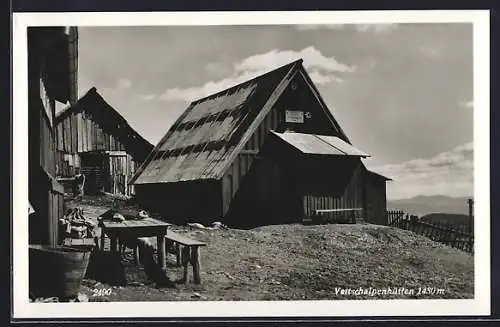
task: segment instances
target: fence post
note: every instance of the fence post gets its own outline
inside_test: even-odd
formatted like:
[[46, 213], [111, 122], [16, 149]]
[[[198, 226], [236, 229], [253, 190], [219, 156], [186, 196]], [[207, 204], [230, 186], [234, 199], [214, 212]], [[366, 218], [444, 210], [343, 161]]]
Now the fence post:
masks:
[[473, 216], [473, 212], [474, 200], [470, 198], [466, 201], [468, 202], [469, 210], [469, 215], [468, 228], [468, 232], [469, 234], [473, 234], [472, 227]]

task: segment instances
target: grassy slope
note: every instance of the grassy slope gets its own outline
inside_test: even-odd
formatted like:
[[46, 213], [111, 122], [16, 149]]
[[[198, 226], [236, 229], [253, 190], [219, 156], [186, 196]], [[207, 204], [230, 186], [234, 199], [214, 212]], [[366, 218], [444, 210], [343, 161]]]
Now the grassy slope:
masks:
[[[346, 299], [350, 297], [335, 294], [335, 287], [367, 288], [402, 287], [410, 288], [427, 287], [445, 288], [445, 294], [433, 298], [473, 298], [473, 256], [431, 241], [425, 238], [406, 231], [387, 227], [359, 224], [355, 225], [331, 225], [313, 226], [291, 225], [268, 226], [250, 230], [189, 231], [180, 227], [176, 229], [196, 239], [208, 242], [208, 246], [202, 249], [202, 285], [179, 285], [175, 288], [156, 289], [147, 279], [143, 271], [126, 262], [127, 280], [144, 283], [144, 285], [113, 288], [113, 295], [99, 300], [116, 301], [147, 301], [170, 300], [287, 300]], [[82, 291], [91, 295], [91, 288], [108, 287], [86, 279]], [[173, 280], [181, 278], [182, 269], [172, 266], [168, 268], [168, 276]], [[202, 296], [193, 298], [194, 292]]]

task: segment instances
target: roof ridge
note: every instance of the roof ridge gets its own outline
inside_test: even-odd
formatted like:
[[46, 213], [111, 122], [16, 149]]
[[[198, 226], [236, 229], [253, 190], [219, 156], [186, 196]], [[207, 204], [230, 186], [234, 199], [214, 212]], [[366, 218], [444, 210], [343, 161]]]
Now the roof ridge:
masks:
[[59, 123], [60, 118], [61, 120], [65, 115], [70, 114], [74, 110], [78, 110], [81, 106], [81, 110], [88, 111], [92, 112], [92, 109], [86, 107], [82, 107], [82, 102], [85, 102], [92, 95], [105, 107], [116, 117], [116, 123], [122, 123], [124, 127], [132, 131], [136, 138], [139, 138], [139, 141], [154, 146], [134, 129], [124, 117], [113, 107], [107, 102], [97, 90], [96, 86], [93, 86], [81, 97], [73, 104], [62, 110], [56, 117], [55, 124]]
[[281, 66], [266, 72], [255, 77], [251, 79], [249, 79], [237, 84], [230, 87], [211, 94], [207, 96], [197, 99], [191, 102], [192, 105], [197, 104], [210, 98], [215, 97], [221, 94], [230, 90], [235, 89], [244, 85], [248, 83], [254, 82], [254, 81], [262, 78], [267, 75], [271, 74], [288, 66], [292, 66], [298, 62], [302, 63], [303, 59], [301, 58]]
[[[189, 163], [185, 164], [185, 158], [176, 155], [171, 163], [162, 162], [158, 164], [161, 173], [157, 174], [152, 163], [156, 158], [163, 158], [159, 145], [164, 142], [168, 142], [169, 137], [174, 137], [175, 132], [171, 133], [172, 126], [152, 152], [159, 152], [150, 154], [147, 164], [143, 164], [132, 179], [133, 183], [144, 184], [168, 182], [172, 180], [179, 181], [184, 178], [221, 179], [219, 175], [227, 170], [227, 166], [231, 164], [245, 141], [249, 136], [248, 131], [255, 129], [262, 120], [271, 107], [270, 103], [274, 103], [290, 82], [290, 76], [294, 75], [302, 63], [303, 59], [298, 59], [238, 84], [192, 102], [181, 116], [188, 117], [188, 113], [199, 106], [203, 106], [213, 99], [217, 101], [217, 112], [221, 112], [220, 108], [227, 99], [224, 95], [228, 96], [240, 89], [245, 89], [255, 84], [260, 93], [258, 97], [252, 96], [250, 101], [247, 96], [243, 101], [247, 107], [250, 103], [253, 109], [244, 111], [240, 110], [236, 116], [232, 118], [226, 129], [221, 135], [216, 134], [214, 139], [221, 140], [226, 144], [219, 150], [210, 151], [209, 157], [197, 156], [192, 160], [200, 160], [205, 163], [198, 166], [187, 174], [180, 173], [175, 175], [171, 170], [191, 167]], [[182, 146], [185, 142], [184, 149], [188, 148], [187, 144], [191, 145], [193, 135], [198, 135], [197, 144], [204, 138], [206, 133], [202, 132], [203, 136], [196, 134], [184, 136], [179, 142], [179, 136], [175, 136], [177, 140], [174, 144]], [[204, 117], [199, 117], [194, 121], [200, 121]], [[144, 175], [149, 171], [155, 173]], [[179, 117], [178, 121], [185, 121]], [[177, 164], [173, 163], [179, 160]]]
[[73, 104], [71, 104], [71, 103], [56, 114], [55, 118], [57, 119], [61, 116], [67, 112], [69, 112], [77, 107], [79, 103], [83, 99], [90, 95], [90, 93], [94, 93], [98, 94], [97, 90], [95, 86], [93, 86], [82, 96], [76, 100], [77, 101]]

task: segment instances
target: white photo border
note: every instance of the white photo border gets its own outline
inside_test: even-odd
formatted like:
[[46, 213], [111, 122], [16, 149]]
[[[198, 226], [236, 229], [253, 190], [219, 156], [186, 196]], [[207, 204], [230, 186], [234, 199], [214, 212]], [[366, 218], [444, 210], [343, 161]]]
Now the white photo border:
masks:
[[[133, 13], [126, 12], [104, 13], [13, 13], [13, 177], [12, 256], [13, 295], [12, 310], [13, 318], [69, 319], [74, 318], [146, 318], [216, 317], [220, 318], [241, 317], [332, 317], [449, 316], [490, 316], [490, 294], [491, 290], [490, 271], [490, 98], [490, 19], [488, 10], [423, 10], [419, 11], [316, 11], [294, 12], [155, 12]], [[264, 301], [142, 302], [30, 303], [28, 297], [28, 133], [27, 26], [103, 26], [240, 25], [359, 24], [394, 23], [473, 23], [474, 63], [474, 187], [475, 209], [475, 272], [474, 299], [440, 300], [349, 300], [327, 301]]]

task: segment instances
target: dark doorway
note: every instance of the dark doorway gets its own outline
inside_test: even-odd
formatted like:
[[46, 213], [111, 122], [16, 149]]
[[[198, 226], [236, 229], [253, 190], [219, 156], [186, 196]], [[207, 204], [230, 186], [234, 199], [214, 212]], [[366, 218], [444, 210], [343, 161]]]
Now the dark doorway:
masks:
[[106, 172], [105, 171], [105, 157], [103, 153], [88, 152], [81, 155], [81, 171], [85, 176], [85, 181], [84, 190], [85, 194], [92, 195], [99, 195], [104, 188]]

